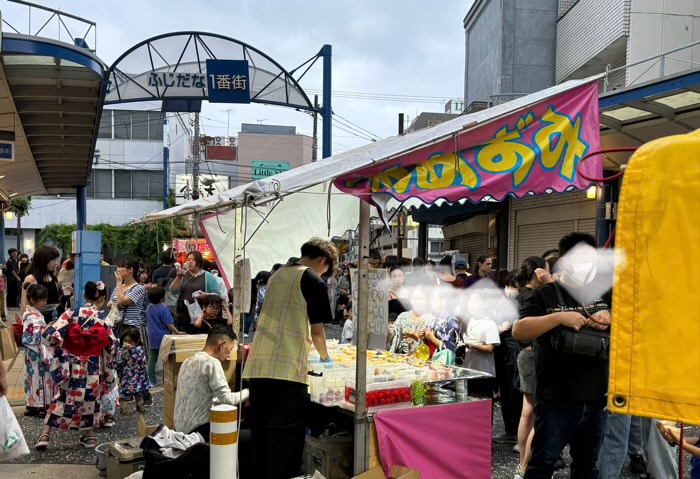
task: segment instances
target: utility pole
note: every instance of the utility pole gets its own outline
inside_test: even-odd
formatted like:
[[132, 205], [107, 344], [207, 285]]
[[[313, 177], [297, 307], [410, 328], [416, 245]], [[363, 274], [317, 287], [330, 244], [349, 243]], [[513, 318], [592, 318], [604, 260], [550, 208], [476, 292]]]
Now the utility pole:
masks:
[[316, 162], [318, 158], [318, 112], [319, 106], [318, 99], [318, 95], [314, 95], [314, 102], [313, 125], [313, 139], [312, 146], [313, 144], [312, 155], [312, 162]]
[[[406, 218], [403, 211], [401, 211], [398, 216], [399, 224], [397, 230], [398, 230], [397, 241], [397, 255], [398, 259], [403, 259], [403, 243], [406, 232], [405, 226]], [[399, 112], [398, 117], [398, 132], [399, 136], [404, 135], [404, 114]]]
[[199, 168], [201, 147], [200, 142], [200, 132], [199, 113], [196, 111], [194, 118], [193, 154], [192, 181], [192, 199], [196, 200], [200, 198], [199, 189]]

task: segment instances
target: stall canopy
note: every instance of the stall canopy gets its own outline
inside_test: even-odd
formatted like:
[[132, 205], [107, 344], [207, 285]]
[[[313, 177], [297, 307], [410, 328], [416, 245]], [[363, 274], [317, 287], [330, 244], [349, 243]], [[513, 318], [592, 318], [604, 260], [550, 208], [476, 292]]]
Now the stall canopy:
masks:
[[[467, 199], [474, 202], [503, 199], [506, 195], [521, 196], [586, 187], [590, 184], [577, 174], [576, 165], [586, 153], [599, 148], [599, 133], [597, 76], [586, 79], [570, 81], [476, 113], [461, 116], [433, 127], [382, 140], [264, 179], [234, 188], [216, 196], [188, 203], [145, 216], [145, 223], [200, 212], [222, 210], [246, 204], [261, 204], [333, 180], [339, 189], [377, 205], [382, 212], [398, 205], [443, 204]], [[600, 175], [601, 161], [596, 159], [584, 164], [589, 175]]]
[[[614, 325], [612, 329], [609, 392], [609, 410], [616, 413], [667, 419], [700, 426], [700, 300], [700, 204], [697, 199], [700, 189], [700, 130], [690, 134], [663, 138], [640, 147], [630, 160], [623, 179], [617, 220], [616, 249], [622, 252], [625, 260], [617, 263], [613, 302]], [[673, 271], [673, 280], [669, 281], [663, 271]]]

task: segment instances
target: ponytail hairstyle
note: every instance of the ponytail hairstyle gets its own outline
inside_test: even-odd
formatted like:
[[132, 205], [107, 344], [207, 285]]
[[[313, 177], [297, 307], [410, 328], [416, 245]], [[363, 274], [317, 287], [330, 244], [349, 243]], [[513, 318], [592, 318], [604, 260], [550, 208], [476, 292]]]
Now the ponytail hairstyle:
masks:
[[520, 287], [522, 288], [526, 286], [528, 282], [530, 282], [535, 274], [535, 270], [539, 268], [546, 269], [547, 264], [545, 260], [541, 257], [536, 256], [532, 256], [525, 259], [522, 264], [517, 274], [517, 280]]
[[25, 283], [23, 287], [26, 295], [26, 298], [30, 305], [34, 305], [39, 301], [48, 299], [48, 289], [44, 286], [39, 284], [35, 284]]
[[84, 295], [86, 300], [91, 301], [95, 301], [101, 298], [106, 296], [106, 289], [104, 283], [100, 281], [94, 282], [88, 281], [84, 287]]

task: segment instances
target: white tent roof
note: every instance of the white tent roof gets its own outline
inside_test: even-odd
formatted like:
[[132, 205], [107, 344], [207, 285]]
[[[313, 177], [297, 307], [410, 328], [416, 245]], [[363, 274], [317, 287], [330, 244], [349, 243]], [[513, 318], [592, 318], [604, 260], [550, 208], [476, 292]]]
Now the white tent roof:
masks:
[[[454, 136], [464, 134], [493, 121], [595, 80], [598, 76], [579, 80], [572, 80], [482, 111], [467, 115], [463, 115], [432, 127], [416, 131], [400, 136], [391, 137], [353, 149], [313, 163], [301, 166], [274, 176], [242, 185], [214, 196], [186, 203], [160, 212], [149, 214], [140, 222], [150, 222], [207, 211], [211, 211], [239, 206], [247, 201], [258, 204], [320, 184], [370, 166], [388, 161], [399, 156], [425, 147]], [[414, 199], [403, 206], [414, 207], [421, 205], [420, 199]], [[397, 206], [398, 202], [389, 201], [389, 208]]]

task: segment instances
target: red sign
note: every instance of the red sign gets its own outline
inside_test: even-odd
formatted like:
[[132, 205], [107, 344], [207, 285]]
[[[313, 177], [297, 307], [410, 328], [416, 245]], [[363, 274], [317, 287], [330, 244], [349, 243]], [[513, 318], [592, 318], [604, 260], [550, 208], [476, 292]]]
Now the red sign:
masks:
[[235, 146], [223, 146], [207, 145], [206, 150], [207, 159], [212, 160], [237, 161], [237, 150]]

